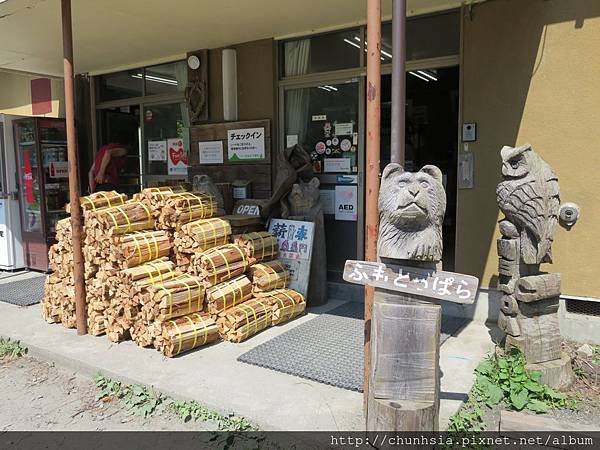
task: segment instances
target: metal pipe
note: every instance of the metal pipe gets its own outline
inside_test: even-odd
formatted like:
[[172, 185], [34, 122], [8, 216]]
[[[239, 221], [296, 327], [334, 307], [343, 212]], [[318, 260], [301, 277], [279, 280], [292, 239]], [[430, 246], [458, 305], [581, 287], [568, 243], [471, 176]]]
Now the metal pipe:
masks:
[[392, 107], [391, 130], [391, 162], [404, 165], [405, 159], [405, 125], [406, 95], [406, 0], [393, 0], [392, 40], [393, 44], [392, 73]]
[[69, 187], [73, 253], [73, 273], [75, 288], [76, 319], [77, 331], [79, 335], [87, 334], [87, 322], [86, 299], [84, 276], [84, 262], [81, 244], [82, 232], [82, 216], [80, 204], [77, 141], [75, 124], [73, 50], [72, 33], [71, 0], [61, 0], [63, 47], [64, 81], [65, 97], [65, 111], [67, 138], [67, 145], [69, 169]]
[[[378, 207], [380, 160], [380, 147], [381, 103], [380, 95], [381, 81], [381, 62], [380, 58], [381, 40], [381, 0], [367, 0], [367, 40], [368, 44], [367, 63], [367, 105], [366, 174], [365, 257], [367, 261], [377, 261], [377, 243], [379, 219]], [[369, 386], [370, 356], [370, 339], [371, 313], [374, 295], [374, 289], [370, 287], [365, 287], [365, 305], [364, 380], [364, 409], [366, 417]]]

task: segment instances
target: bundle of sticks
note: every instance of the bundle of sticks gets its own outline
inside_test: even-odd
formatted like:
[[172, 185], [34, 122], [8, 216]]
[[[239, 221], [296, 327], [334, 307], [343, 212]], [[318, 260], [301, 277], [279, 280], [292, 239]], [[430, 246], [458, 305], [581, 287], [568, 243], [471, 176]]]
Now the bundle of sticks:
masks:
[[213, 286], [228, 280], [242, 274], [247, 270], [248, 266], [255, 262], [253, 258], [248, 257], [242, 248], [234, 244], [225, 244], [225, 245], [214, 247], [202, 253], [195, 254], [192, 258], [190, 267], [191, 271], [199, 276], [207, 286]]
[[228, 222], [220, 218], [211, 218], [209, 219], [202, 219], [182, 225], [179, 230], [174, 233], [174, 239], [173, 246], [177, 265], [179, 269], [186, 272], [189, 267], [193, 254], [206, 251], [211, 248], [228, 243], [231, 233], [231, 228]]
[[[80, 204], [84, 213], [88, 211], [95, 211], [102, 208], [111, 207], [122, 205], [128, 200], [127, 194], [121, 194], [115, 191], [99, 191], [88, 196], [80, 197]], [[70, 204], [66, 204], [66, 212], [70, 214]]]
[[271, 305], [264, 299], [252, 298], [240, 304], [226, 310], [219, 315], [217, 322], [220, 334], [223, 339], [233, 342], [240, 342], [258, 333], [271, 325], [272, 317], [272, 310]]
[[73, 328], [76, 326], [74, 282], [71, 275], [64, 277], [56, 273], [53, 273], [46, 277], [44, 288], [44, 298], [42, 302], [42, 316], [47, 323], [61, 323], [68, 328]]
[[289, 278], [289, 273], [283, 263], [279, 260], [274, 260], [261, 263], [258, 263], [250, 267], [250, 274], [252, 281], [252, 291], [255, 293], [270, 291], [276, 289], [286, 288]]
[[110, 237], [143, 230], [151, 230], [154, 226], [154, 221], [150, 209], [142, 202], [129, 200], [122, 205], [100, 209], [95, 211], [90, 211], [86, 213], [85, 222], [86, 234], [85, 245], [92, 243], [98, 240], [103, 240]]
[[111, 298], [106, 312], [107, 320], [107, 338], [113, 342], [119, 342], [129, 337], [129, 330], [137, 317], [141, 307], [141, 297], [149, 285], [165, 281], [181, 274], [175, 271], [175, 265], [168, 258], [164, 257], [132, 268], [124, 269], [117, 273], [118, 285], [115, 295]]
[[205, 301], [206, 299], [206, 310], [211, 316], [215, 316], [227, 309], [237, 305], [251, 298], [252, 294], [252, 285], [249, 279], [245, 275], [241, 275], [232, 279], [206, 289]]
[[174, 277], [165, 281], [151, 284], [146, 287], [145, 292], [141, 297], [141, 309], [131, 330], [131, 336], [139, 346], [148, 346], [153, 344], [156, 338], [162, 335], [163, 322], [182, 316], [202, 311], [204, 302], [204, 285], [199, 278], [186, 274], [179, 274]]
[[164, 186], [160, 187], [151, 187], [143, 189], [142, 191], [133, 195], [133, 200], [142, 202], [149, 208], [155, 221], [157, 221], [160, 211], [164, 208], [166, 199], [173, 194], [178, 193], [182, 193], [186, 191], [183, 186]]
[[270, 324], [276, 325], [290, 320], [300, 315], [305, 311], [306, 303], [302, 294], [290, 289], [277, 289], [272, 291], [256, 294], [256, 298], [264, 299], [271, 307], [272, 320]]
[[105, 334], [108, 324], [106, 310], [110, 306], [110, 302], [116, 293], [119, 283], [117, 274], [119, 269], [105, 267], [100, 269], [92, 279], [86, 281], [87, 319], [88, 329], [88, 333], [95, 336]]
[[235, 236], [234, 242], [242, 248], [249, 256], [254, 258], [258, 262], [270, 260], [276, 258], [278, 254], [278, 243], [277, 238], [270, 233], [265, 231], [255, 232]]
[[215, 341], [219, 338], [219, 330], [215, 320], [206, 314], [198, 313], [194, 313], [165, 322], [162, 326], [162, 334], [156, 338], [154, 345], [160, 351], [167, 357], [173, 357], [182, 353]]
[[203, 193], [196, 193], [184, 192], [182, 193], [175, 193], [167, 196], [158, 216], [156, 227], [162, 229], [178, 229], [185, 224], [197, 220], [213, 217], [217, 209], [217, 205], [213, 196]]

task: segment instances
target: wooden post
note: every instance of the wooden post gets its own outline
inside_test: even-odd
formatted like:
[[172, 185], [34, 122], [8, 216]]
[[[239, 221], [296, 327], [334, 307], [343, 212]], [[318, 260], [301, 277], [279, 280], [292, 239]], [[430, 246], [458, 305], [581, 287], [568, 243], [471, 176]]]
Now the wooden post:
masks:
[[[380, 56], [381, 40], [381, 0], [367, 0], [367, 41], [368, 45], [367, 62], [367, 110], [366, 185], [365, 244], [365, 258], [369, 261], [377, 261], [377, 247], [378, 225], [379, 220], [377, 202], [379, 190], [380, 156], [380, 104], [381, 64]], [[365, 415], [367, 414], [369, 385], [370, 348], [371, 312], [374, 294], [374, 288], [365, 286], [365, 310], [364, 314], [365, 322], [364, 357], [364, 407]]]
[[73, 272], [75, 288], [76, 316], [77, 331], [79, 335], [87, 334], [86, 296], [84, 274], [84, 262], [81, 244], [81, 239], [83, 230], [82, 223], [82, 216], [80, 204], [80, 194], [78, 170], [78, 162], [75, 121], [75, 109], [73, 55], [71, 5], [71, 0], [61, 0], [62, 22], [65, 101], [65, 109], [69, 171], [69, 189], [73, 251]]

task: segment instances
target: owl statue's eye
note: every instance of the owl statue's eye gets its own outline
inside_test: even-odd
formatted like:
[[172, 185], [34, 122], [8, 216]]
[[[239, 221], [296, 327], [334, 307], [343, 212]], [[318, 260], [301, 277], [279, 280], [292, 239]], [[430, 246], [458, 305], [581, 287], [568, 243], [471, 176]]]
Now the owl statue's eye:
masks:
[[517, 160], [512, 160], [511, 159], [510, 164], [513, 169], [517, 169], [519, 166], [519, 161]]
[[422, 186], [420, 187], [427, 188], [429, 187], [429, 183], [426, 181], [421, 181], [420, 185]]
[[407, 184], [405, 181], [401, 181], [398, 183], [398, 187], [401, 188], [405, 188]]

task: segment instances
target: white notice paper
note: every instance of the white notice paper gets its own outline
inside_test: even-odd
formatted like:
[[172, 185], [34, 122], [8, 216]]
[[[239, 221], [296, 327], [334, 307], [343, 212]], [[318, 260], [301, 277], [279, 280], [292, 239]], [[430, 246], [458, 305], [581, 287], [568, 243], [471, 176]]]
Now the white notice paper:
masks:
[[286, 138], [286, 148], [288, 148], [298, 144], [298, 135], [287, 135]]
[[228, 130], [228, 157], [229, 161], [265, 160], [265, 128], [250, 128], [246, 129]]
[[324, 158], [324, 172], [343, 172], [347, 173], [351, 172], [351, 158]]
[[357, 221], [357, 186], [336, 185], [335, 190], [335, 219], [342, 221]]
[[353, 133], [353, 124], [354, 123], [351, 122], [347, 123], [336, 123], [335, 126], [335, 135], [338, 136], [345, 136], [352, 135]]
[[210, 141], [208, 142], [199, 142], [199, 164], [223, 164], [223, 141]]
[[164, 139], [160, 141], [148, 141], [148, 161], [167, 161], [167, 143]]

